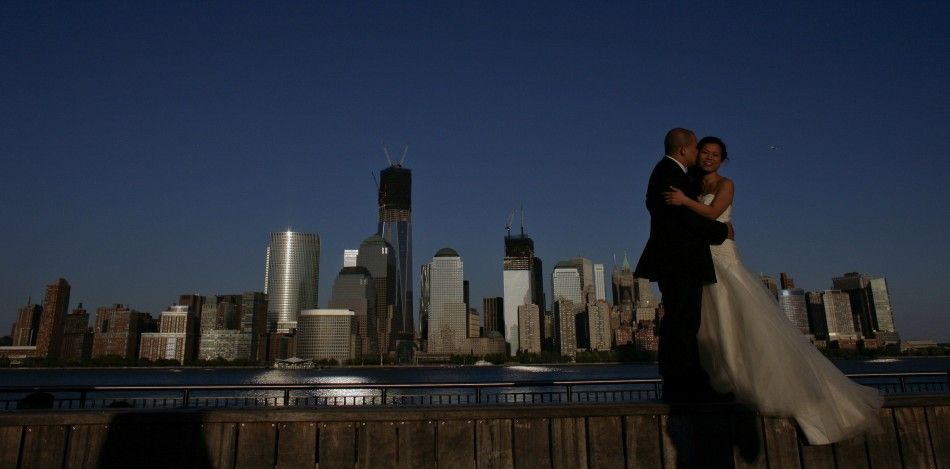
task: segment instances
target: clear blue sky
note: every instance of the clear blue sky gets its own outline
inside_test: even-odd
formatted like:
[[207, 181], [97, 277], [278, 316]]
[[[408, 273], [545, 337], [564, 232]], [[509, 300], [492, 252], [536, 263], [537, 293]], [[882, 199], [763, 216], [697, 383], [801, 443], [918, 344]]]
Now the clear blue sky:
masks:
[[642, 200], [649, 171], [662, 154], [661, 140], [668, 127], [683, 126], [726, 139], [732, 160], [722, 171], [736, 181], [736, 238], [748, 267], [774, 275], [786, 270], [807, 290], [829, 288], [832, 277], [851, 270], [888, 277], [897, 325], [905, 338], [950, 340], [948, 265], [947, 131], [950, 127], [950, 2], [753, 2], [723, 6], [677, 2], [60, 2], [10, 1], [0, 4], [0, 287], [0, 332], [5, 333], [28, 296], [40, 302], [46, 284], [62, 276], [73, 285], [72, 305], [82, 300], [88, 308], [119, 302], [156, 314], [186, 291], [212, 295], [262, 289], [267, 233], [289, 227], [322, 235], [320, 302], [325, 305], [345, 248], [354, 248], [376, 228], [376, 194], [371, 174], [386, 166], [379, 144], [411, 144], [406, 163], [413, 171], [415, 269], [446, 245], [461, 253], [477, 308], [481, 297], [501, 295], [504, 222], [510, 209], [522, 205], [548, 278], [556, 261], [579, 255], [609, 265], [626, 250], [634, 263], [649, 231]]

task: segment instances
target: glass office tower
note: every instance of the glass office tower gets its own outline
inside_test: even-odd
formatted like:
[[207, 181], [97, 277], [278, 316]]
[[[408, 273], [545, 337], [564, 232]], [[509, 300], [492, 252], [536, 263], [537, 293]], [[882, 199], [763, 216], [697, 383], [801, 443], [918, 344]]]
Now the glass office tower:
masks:
[[301, 310], [317, 308], [318, 302], [320, 239], [318, 234], [310, 233], [300, 233], [288, 231], [271, 233], [269, 245], [266, 254], [265, 283], [265, 293], [268, 297], [267, 323], [269, 332], [287, 333], [294, 329]]

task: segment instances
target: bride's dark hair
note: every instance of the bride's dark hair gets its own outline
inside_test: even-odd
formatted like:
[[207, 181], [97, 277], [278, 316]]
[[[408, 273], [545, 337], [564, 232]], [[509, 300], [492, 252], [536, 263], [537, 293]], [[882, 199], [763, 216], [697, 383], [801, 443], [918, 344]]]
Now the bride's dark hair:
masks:
[[713, 136], [706, 136], [699, 140], [697, 144], [697, 149], [702, 150], [703, 146], [707, 144], [717, 144], [721, 149], [721, 158], [724, 163], [727, 159], [727, 148], [725, 142], [721, 139], [717, 137]]

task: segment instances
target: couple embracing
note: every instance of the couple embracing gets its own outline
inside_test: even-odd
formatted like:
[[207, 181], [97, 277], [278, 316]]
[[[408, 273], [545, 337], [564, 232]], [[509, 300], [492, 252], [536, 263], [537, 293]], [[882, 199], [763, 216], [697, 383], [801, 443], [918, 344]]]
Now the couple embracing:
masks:
[[720, 138], [706, 137], [698, 141], [693, 131], [676, 127], [668, 132], [664, 141], [665, 155], [651, 173], [645, 202], [651, 217], [650, 236], [634, 274], [658, 283], [665, 312], [659, 326], [659, 371], [663, 379], [664, 399], [670, 402], [711, 402], [736, 401], [754, 406], [762, 413], [794, 417], [811, 444], [828, 444], [860, 434], [874, 425], [883, 400], [877, 390], [858, 385], [845, 376], [808, 341], [783, 313], [774, 297], [760, 285], [758, 278], [741, 263], [733, 238], [731, 219], [734, 183], [718, 173], [727, 156], [726, 145]]

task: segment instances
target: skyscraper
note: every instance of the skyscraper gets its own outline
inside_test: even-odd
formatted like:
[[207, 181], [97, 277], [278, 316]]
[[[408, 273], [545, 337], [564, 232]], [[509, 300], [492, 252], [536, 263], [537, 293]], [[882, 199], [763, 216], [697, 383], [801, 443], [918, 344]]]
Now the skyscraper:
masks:
[[268, 330], [272, 332], [286, 333], [295, 328], [297, 318], [301, 310], [317, 308], [318, 302], [320, 239], [318, 234], [288, 231], [271, 233], [270, 240], [266, 253], [265, 292], [268, 296], [268, 312], [267, 316]]
[[428, 353], [449, 354], [464, 352], [463, 346], [467, 341], [467, 329], [468, 325], [467, 310], [464, 300], [463, 285], [464, 276], [463, 263], [458, 253], [449, 247], [438, 250], [428, 268], [428, 285], [422, 289], [428, 292], [428, 327]]
[[356, 334], [360, 343], [360, 353], [371, 353], [372, 346], [376, 341], [376, 325], [375, 320], [377, 316], [376, 303], [377, 298], [374, 280], [369, 271], [365, 267], [356, 266], [342, 268], [333, 284], [331, 296], [328, 306], [332, 309], [343, 309], [353, 311], [356, 328]]
[[394, 337], [396, 332], [395, 328], [396, 316], [395, 311], [396, 279], [396, 257], [392, 245], [379, 235], [372, 235], [363, 241], [360, 246], [357, 259], [357, 266], [365, 269], [372, 278], [376, 297], [375, 302], [375, 310], [368, 317], [369, 336], [372, 340], [368, 349], [362, 352], [366, 354], [386, 353], [395, 349]]
[[885, 278], [874, 279], [868, 275], [850, 271], [842, 276], [833, 278], [833, 287], [847, 293], [849, 298], [855, 325], [866, 338], [878, 338], [879, 332], [884, 331], [884, 341], [891, 342], [897, 342], [897, 335], [894, 324]]
[[540, 315], [543, 310], [543, 288], [539, 299], [538, 297], [540, 272], [539, 260], [535, 257], [533, 240], [523, 233], [523, 227], [521, 234], [513, 236], [509, 233], [505, 238], [505, 256], [503, 262], [503, 297], [505, 337], [512, 355], [516, 353], [520, 343], [519, 336], [519, 321], [518, 306], [533, 304], [539, 305], [539, 323], [543, 320]]
[[357, 327], [353, 311], [346, 309], [316, 309], [303, 311], [300, 316], [297, 340], [297, 353], [301, 358], [313, 360], [335, 360], [340, 363], [356, 359], [360, 356], [359, 349], [360, 345], [357, 335]]
[[616, 267], [612, 275], [612, 296], [613, 304], [621, 309], [621, 319], [628, 322], [636, 320], [634, 313], [635, 303], [635, 278], [625, 252], [622, 267], [618, 269]]
[[848, 294], [839, 290], [825, 290], [822, 295], [828, 330], [830, 340], [849, 339], [853, 340], [858, 338], [853, 317], [849, 298]]
[[780, 283], [781, 289], [790, 290], [795, 288], [795, 283], [793, 279], [785, 272], [780, 272]]
[[763, 286], [763, 287], [767, 289], [774, 298], [778, 299], [778, 284], [774, 278], [763, 273], [759, 273], [759, 279]]
[[485, 297], [483, 300], [483, 307], [485, 336], [487, 336], [493, 331], [503, 334], [504, 326], [504, 318], [503, 297]]
[[116, 356], [124, 359], [135, 357], [139, 347], [140, 335], [143, 331], [147, 322], [151, 317], [147, 314], [132, 310], [126, 306], [116, 304], [110, 307], [101, 307], [97, 308], [93, 343], [92, 358], [98, 358], [110, 356]]
[[81, 362], [89, 358], [91, 354], [93, 335], [88, 326], [89, 315], [80, 302], [79, 306], [66, 316], [64, 324], [63, 343], [60, 354], [61, 360], [67, 362]]
[[43, 309], [40, 305], [30, 303], [18, 310], [18, 318], [14, 325], [12, 337], [14, 346], [36, 346], [36, 337]]
[[593, 264], [593, 275], [595, 296], [594, 300], [602, 300], [606, 301], [605, 272], [605, 268], [603, 264]]
[[70, 284], [64, 279], [60, 278], [55, 282], [47, 286], [43, 304], [43, 309], [40, 319], [36, 339], [36, 350], [37, 356], [53, 359], [59, 358], [70, 293]]
[[413, 280], [411, 204], [411, 195], [412, 179], [410, 170], [402, 166], [403, 161], [398, 162], [381, 171], [378, 192], [379, 219], [377, 233], [393, 247], [395, 260], [393, 316], [392, 324], [394, 335], [401, 339], [412, 340], [416, 334], [415, 325], [418, 321], [413, 312]]

